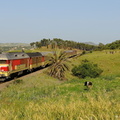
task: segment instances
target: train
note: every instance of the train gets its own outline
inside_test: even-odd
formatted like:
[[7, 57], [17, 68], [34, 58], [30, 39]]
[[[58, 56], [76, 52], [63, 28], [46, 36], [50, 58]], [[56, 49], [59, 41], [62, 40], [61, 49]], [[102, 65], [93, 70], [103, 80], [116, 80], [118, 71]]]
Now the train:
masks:
[[[17, 77], [27, 72], [31, 72], [38, 68], [38, 69], [42, 67], [42, 68], [47, 66], [49, 62], [48, 62], [50, 58], [51, 57], [47, 54], [54, 54], [54, 52], [34, 52], [30, 53], [20, 52], [9, 52], [5, 53], [1, 53], [0, 56], [0, 81], [5, 81], [5, 80]], [[76, 50], [69, 50], [65, 51], [69, 56], [70, 57], [74, 56], [78, 53], [77, 52]]]

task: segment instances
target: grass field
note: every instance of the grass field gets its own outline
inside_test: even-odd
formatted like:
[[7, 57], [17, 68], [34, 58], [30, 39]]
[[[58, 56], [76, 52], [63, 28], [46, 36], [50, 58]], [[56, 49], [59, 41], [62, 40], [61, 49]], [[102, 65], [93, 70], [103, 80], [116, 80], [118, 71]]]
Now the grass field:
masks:
[[[98, 64], [100, 68], [101, 67], [104, 71], [102, 75], [119, 75], [120, 73], [119, 68], [120, 70], [120, 51], [116, 51], [116, 53], [112, 54], [110, 54], [108, 50], [107, 54], [106, 55], [106, 51], [100, 51], [102, 52], [97, 51], [92, 53], [86, 54], [84, 55], [79, 58], [79, 62], [80, 61], [84, 59], [90, 60], [90, 61]], [[76, 63], [78, 64], [79, 63], [78, 60], [78, 58]]]
[[[44, 72], [35, 76], [31, 76], [24, 79], [19, 79], [15, 82], [3, 90], [0, 94], [0, 116], [1, 120], [119, 120], [120, 118], [120, 75], [119, 77], [120, 71], [119, 69], [120, 65], [120, 53], [111, 54], [107, 54], [103, 51], [104, 52], [95, 52], [91, 53], [78, 57], [70, 59], [71, 63], [69, 63], [71, 68], [75, 65], [80, 64], [81, 60], [86, 59], [98, 64], [103, 70], [103, 72], [101, 76], [97, 78], [92, 79], [90, 78], [82, 79], [72, 76], [71, 72], [67, 72], [66, 75], [69, 81], [60, 81], [49, 76]], [[84, 81], [93, 81], [93, 86], [91, 89], [87, 89], [84, 85]]]

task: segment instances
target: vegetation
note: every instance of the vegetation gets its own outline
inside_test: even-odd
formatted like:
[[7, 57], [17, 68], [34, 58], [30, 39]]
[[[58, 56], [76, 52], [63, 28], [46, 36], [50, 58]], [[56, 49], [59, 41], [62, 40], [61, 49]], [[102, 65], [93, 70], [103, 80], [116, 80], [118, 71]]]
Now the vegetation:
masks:
[[106, 43], [106, 48], [111, 49], [120, 49], [120, 40], [117, 40], [111, 43], [107, 44]]
[[120, 40], [117, 40], [111, 43], [105, 45], [102, 43], [100, 43], [97, 45], [89, 43], [82, 43], [69, 40], [63, 40], [59, 38], [55, 38], [51, 40], [52, 39], [45, 39], [45, 38], [41, 40], [36, 42], [31, 42], [29, 46], [29, 44], [19, 43], [0, 43], [0, 52], [8, 51], [21, 50], [22, 50], [23, 47], [25, 50], [25, 51], [32, 48], [35, 49], [41, 49], [39, 48], [46, 47], [48, 51], [49, 50], [56, 48], [56, 47], [60, 49], [78, 49], [86, 51], [90, 51], [97, 50], [95, 51], [106, 50], [106, 49], [111, 50], [120, 49]]
[[73, 49], [87, 50], [92, 50], [96, 48], [96, 47], [97, 46], [88, 44], [76, 42], [68, 40], [64, 40], [56, 38], [52, 39], [54, 40], [47, 39], [43, 39], [39, 41], [30, 43], [31, 46], [34, 47], [41, 48], [42, 46], [46, 46], [47, 50], [49, 48], [53, 49], [57, 47], [60, 49], [64, 48], [62, 49], [69, 49], [67, 48], [71, 49], [75, 48]]
[[72, 48], [77, 49], [89, 51], [96, 50], [98, 51], [107, 49], [111, 49], [111, 50], [115, 49], [119, 49], [120, 47], [120, 40], [115, 40], [117, 41], [104, 45], [103, 43], [99, 43], [98, 45], [86, 43], [81, 43], [73, 41], [68, 40], [64, 40], [56, 38], [52, 39], [54, 40], [46, 39], [45, 38], [39, 41], [30, 43], [31, 46], [34, 47], [41, 48], [42, 46], [46, 46], [47, 50], [48, 48], [55, 49], [53, 48], [57, 47], [61, 49], [62, 48], [67, 49], [65, 48], [74, 49]]
[[82, 62], [79, 66], [75, 66], [72, 70], [73, 75], [77, 76], [81, 78], [89, 77], [94, 78], [98, 77], [103, 71], [99, 68], [97, 64], [92, 63], [85, 59], [86, 60], [82, 60]]
[[[103, 51], [98, 51], [86, 52], [82, 56], [78, 56], [70, 59], [70, 64], [68, 61], [68, 64], [70, 71], [65, 72], [65, 76], [67, 76], [68, 81], [60, 81], [56, 78], [54, 78], [46, 74], [46, 70], [42, 73], [37, 74], [33, 76], [29, 75], [23, 79], [18, 79], [10, 85], [5, 89], [0, 92], [0, 116], [1, 120], [58, 120], [120, 120], [120, 88], [119, 84], [120, 80], [120, 73], [119, 69], [120, 63], [120, 50], [114, 50], [114, 55], [112, 50], [105, 50]], [[97, 64], [103, 71], [99, 77], [95, 78], [87, 78], [82, 79], [72, 75], [71, 71], [74, 67], [84, 63], [90, 63], [88, 62], [81, 62], [86, 59], [92, 62], [92, 65]], [[86, 90], [84, 83], [86, 81], [90, 81], [93, 83], [93, 87], [89, 90]], [[55, 57], [58, 58], [60, 57]]]
[[81, 43], [69, 40], [63, 40], [59, 38], [55, 38], [51, 40], [52, 39], [45, 39], [45, 38], [41, 40], [36, 42], [31, 42], [29, 46], [29, 44], [17, 43], [0, 43], [0, 52], [8, 51], [21, 50], [22, 50], [23, 47], [25, 51], [32, 48], [33, 49], [39, 49], [44, 47], [48, 49], [46, 50], [51, 50], [52, 48], [52, 50], [57, 47], [57, 48], [62, 49], [78, 49], [86, 51], [90, 51], [97, 50], [95, 51], [106, 50], [106, 49], [111, 50], [120, 49], [120, 40], [116, 40], [116, 41], [105, 45], [102, 43], [98, 43], [100, 44], [96, 45], [92, 43]]
[[69, 70], [68, 66], [66, 62], [68, 61], [68, 58], [66, 52], [62, 51], [55, 51], [54, 56], [53, 54], [50, 58], [50, 63], [52, 64], [49, 69], [50, 69], [49, 73], [51, 77], [52, 76], [61, 80], [65, 80], [66, 79], [65, 76], [65, 71]]
[[[38, 76], [31, 76], [24, 79], [22, 84], [11, 84], [10, 86], [0, 93], [0, 118], [4, 120], [4, 119], [11, 120], [40, 120], [57, 120], [55, 119], [64, 120], [69, 119], [73, 120], [86, 119], [90, 120], [93, 119], [99, 119], [100, 120], [104, 118], [105, 120], [109, 120], [111, 119], [115, 120], [119, 118], [120, 112], [120, 103], [119, 99], [120, 93], [119, 85], [118, 85], [120, 78], [116, 77], [115, 77], [110, 80], [104, 77], [91, 79], [90, 78], [83, 79], [85, 80], [76, 78], [72, 79], [71, 80], [69, 76], [69, 81], [64, 82], [64, 83], [52, 78], [48, 76], [44, 73], [40, 74], [36, 75]], [[84, 82], [89, 80], [93, 83], [93, 87], [90, 91], [85, 90], [84, 83]]]
[[[112, 76], [117, 75], [119, 76], [120, 72], [119, 74], [120, 60], [120, 52], [119, 50], [113, 51], [106, 50], [104, 51], [95, 51], [91, 53], [86, 53], [88, 54], [83, 55], [80, 57], [79, 58], [79, 62], [76, 60], [74, 60], [76, 66], [78, 66], [82, 60], [87, 59], [89, 61], [93, 62], [93, 63], [98, 65], [103, 71], [101, 75], [106, 75], [104, 76], [108, 75]], [[111, 53], [114, 52], [114, 54]]]

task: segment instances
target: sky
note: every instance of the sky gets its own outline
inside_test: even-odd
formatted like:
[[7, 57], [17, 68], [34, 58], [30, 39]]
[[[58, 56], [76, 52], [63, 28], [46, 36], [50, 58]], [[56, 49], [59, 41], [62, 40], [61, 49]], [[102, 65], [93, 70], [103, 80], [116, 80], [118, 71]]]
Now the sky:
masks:
[[95, 44], [101, 43], [105, 44], [113, 42], [117, 40], [120, 40], [120, 0], [0, 0], [0, 43], [29, 43], [39, 41], [45, 38], [47, 39], [60, 38], [64, 40], [70, 40], [78, 42], [90, 42], [97, 43]]

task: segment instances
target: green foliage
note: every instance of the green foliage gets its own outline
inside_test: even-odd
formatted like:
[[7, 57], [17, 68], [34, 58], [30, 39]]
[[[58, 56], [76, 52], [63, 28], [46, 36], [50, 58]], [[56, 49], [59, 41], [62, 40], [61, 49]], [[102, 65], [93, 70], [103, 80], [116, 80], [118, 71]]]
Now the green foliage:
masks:
[[22, 84], [23, 82], [23, 80], [21, 79], [16, 79], [18, 80], [14, 80], [13, 84]]
[[91, 49], [90, 53], [94, 52], [92, 51]]
[[85, 59], [86, 60], [83, 60], [81, 65], [77, 66], [75, 66], [72, 70], [73, 75], [77, 76], [81, 78], [89, 77], [94, 78], [98, 77], [102, 72], [102, 71], [98, 66], [97, 64], [94, 64]]
[[119, 49], [120, 47], [120, 40], [116, 40], [116, 41], [106, 45], [106, 48], [111, 49]]
[[101, 43], [99, 43], [99, 45], [94, 49], [96, 50], [100, 50], [98, 51], [108, 49], [114, 50], [115, 49], [120, 49], [120, 40], [117, 40], [111, 43], [109, 43], [105, 45]]
[[69, 70], [68, 66], [66, 62], [67, 60], [68, 62], [67, 58], [67, 54], [63, 51], [58, 51], [56, 52], [55, 53], [55, 54], [51, 56], [50, 61], [52, 65], [51, 65], [49, 73], [50, 75], [51, 76], [55, 78], [57, 78], [61, 80], [65, 80], [65, 71]]
[[39, 47], [46, 46], [48, 49], [50, 45], [51, 49], [55, 49], [56, 47], [60, 49], [64, 48], [62, 49], [68, 49], [66, 48], [73, 49], [71, 48], [75, 49], [73, 48], [77, 49], [86, 50], [88, 51], [96, 49], [97, 46], [83, 43], [81, 43], [69, 40], [63, 40], [59, 38], [53, 38], [52, 40], [48, 39], [45, 39], [45, 38], [39, 41], [30, 43], [30, 44], [32, 47], [36, 46], [36, 48], [41, 48]]
[[85, 49], [82, 53], [82, 55], [86, 54], [86, 53]]

